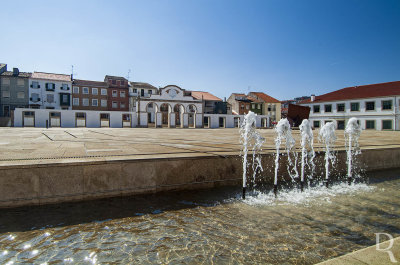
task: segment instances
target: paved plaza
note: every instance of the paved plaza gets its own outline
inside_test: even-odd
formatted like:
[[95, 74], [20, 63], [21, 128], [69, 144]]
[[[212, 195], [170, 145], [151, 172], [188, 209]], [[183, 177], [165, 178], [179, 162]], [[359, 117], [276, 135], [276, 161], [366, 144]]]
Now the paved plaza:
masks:
[[[80, 162], [118, 160], [166, 158], [192, 157], [201, 156], [216, 156], [239, 155], [242, 146], [239, 141], [239, 129], [176, 129], [134, 128], [130, 129], [114, 128], [52, 128], [48, 129], [38, 128], [0, 128], [0, 166], [15, 165]], [[363, 131], [360, 140], [361, 149], [400, 148], [400, 132], [392, 131]], [[274, 141], [275, 133], [273, 129], [262, 129], [258, 131], [267, 139], [263, 148], [263, 152], [275, 152]], [[337, 137], [336, 148], [344, 149], [344, 141], [343, 130], [336, 132]], [[321, 145], [317, 138], [317, 131], [314, 132], [316, 150], [320, 150]], [[296, 139], [296, 146], [299, 147], [299, 131], [294, 129], [293, 134]]]

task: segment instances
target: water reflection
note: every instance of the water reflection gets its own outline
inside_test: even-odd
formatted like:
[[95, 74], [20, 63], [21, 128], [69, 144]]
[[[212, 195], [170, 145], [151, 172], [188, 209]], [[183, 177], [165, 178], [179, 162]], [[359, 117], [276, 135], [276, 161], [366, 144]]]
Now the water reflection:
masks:
[[[240, 187], [232, 187], [201, 191], [176, 192], [126, 198], [117, 198], [84, 202], [11, 209], [3, 209], [0, 218], [0, 263], [53, 264], [61, 263], [78, 264], [89, 264], [112, 263], [116, 264], [139, 263], [143, 264], [166, 263], [233, 263], [302, 263], [311, 264], [367, 246], [375, 244], [375, 232], [386, 232], [396, 236], [400, 235], [400, 180], [399, 171], [392, 173], [395, 177], [373, 179], [369, 185], [361, 184], [349, 188], [344, 192], [345, 187], [323, 191], [319, 189], [310, 190], [307, 199], [290, 201], [297, 192], [293, 190], [288, 193], [280, 192], [281, 198], [276, 201], [266, 195], [249, 196], [244, 202], [240, 200], [241, 191]], [[389, 175], [388, 171], [380, 174]]]

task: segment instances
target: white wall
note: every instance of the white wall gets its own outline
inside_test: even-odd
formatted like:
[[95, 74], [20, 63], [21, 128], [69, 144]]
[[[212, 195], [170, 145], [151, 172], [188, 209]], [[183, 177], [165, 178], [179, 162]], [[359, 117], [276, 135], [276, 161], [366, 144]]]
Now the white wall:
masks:
[[[221, 117], [225, 118], [225, 127], [228, 128], [235, 128], [234, 120], [235, 118], [239, 118], [239, 127], [242, 122], [243, 122], [244, 118], [244, 115], [239, 115], [219, 114], [204, 114], [204, 117], [209, 117], [209, 124], [210, 128], [219, 128], [219, 118]], [[270, 120], [268, 116], [264, 115], [257, 115], [256, 120], [256, 125], [258, 128], [262, 127], [262, 123], [261, 122], [263, 118], [267, 118], [267, 126], [269, 126]]]
[[93, 128], [100, 128], [100, 113], [106, 113], [110, 114], [110, 127], [115, 128], [122, 128], [122, 114], [130, 114], [132, 119], [132, 127], [136, 127], [138, 119], [137, 118], [137, 114], [133, 112], [106, 111], [94, 111], [72, 110], [63, 110], [41, 109], [29, 109], [17, 108], [14, 112], [14, 127], [23, 127], [23, 112], [28, 111], [35, 113], [35, 127], [46, 127], [46, 120], [49, 120], [49, 116], [50, 112], [61, 112], [61, 127], [75, 127], [75, 121], [76, 113], [86, 113], [86, 127]]
[[[400, 130], [400, 111], [399, 113], [400, 96], [394, 96], [392, 97], [383, 97], [360, 99], [325, 102], [317, 102], [313, 103], [299, 104], [303, 106], [307, 106], [311, 108], [309, 120], [313, 122], [314, 121], [320, 121], [321, 127], [326, 121], [335, 120], [345, 120], [345, 124], [352, 116], [360, 120], [360, 123], [363, 129], [366, 129], [366, 120], [375, 120], [375, 130], [382, 130], [382, 120], [392, 120], [392, 125], [393, 129]], [[392, 100], [392, 110], [382, 110], [382, 100]], [[369, 111], [366, 110], [366, 103], [371, 101], [375, 101], [375, 110]], [[351, 107], [350, 105], [354, 102], [359, 102], [360, 107], [359, 111], [351, 111]], [[345, 103], [345, 112], [337, 112], [337, 104], [341, 103]], [[332, 105], [332, 112], [325, 112], [325, 105], [330, 104]], [[320, 105], [320, 112], [315, 114], [313, 110], [314, 105]]]
[[[138, 127], [138, 118], [136, 112], [103, 111], [67, 110], [37, 109], [31, 109], [17, 108], [14, 113], [14, 127], [23, 127], [23, 112], [27, 111], [35, 113], [35, 127], [39, 127], [46, 128], [46, 120], [49, 120], [50, 114], [52, 112], [57, 112], [61, 113], [61, 127], [65, 127], [69, 128], [76, 127], [76, 113], [86, 113], [86, 127], [93, 128], [97, 128], [101, 127], [100, 118], [100, 114], [105, 113], [109, 114], [110, 120], [110, 127], [115, 128], [122, 128], [122, 114], [130, 114], [132, 121], [132, 127]], [[213, 114], [204, 114], [204, 117], [209, 117], [210, 123], [210, 128], [219, 128], [219, 117], [225, 117], [225, 124], [226, 128], [234, 128], [234, 117], [240, 118], [240, 125], [243, 121], [243, 115]], [[140, 113], [140, 127], [148, 127], [147, 118], [147, 113]], [[202, 114], [196, 114], [196, 128], [203, 128], [203, 118]], [[264, 115], [257, 115], [256, 126], [261, 128], [261, 118], [268, 118], [268, 126], [269, 124], [269, 118]], [[183, 123], [184, 127], [189, 127], [188, 113], [183, 113]], [[157, 114], [157, 126], [162, 127], [161, 120], [162, 116], [159, 111]], [[173, 114], [171, 118], [171, 126], [175, 126], [175, 117]]]

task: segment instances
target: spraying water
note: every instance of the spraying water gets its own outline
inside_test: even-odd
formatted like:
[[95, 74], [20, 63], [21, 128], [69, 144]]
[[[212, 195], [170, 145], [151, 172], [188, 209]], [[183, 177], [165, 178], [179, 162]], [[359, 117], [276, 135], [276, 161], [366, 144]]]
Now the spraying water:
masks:
[[325, 147], [325, 173], [326, 185], [328, 185], [329, 173], [329, 161], [331, 160], [332, 163], [334, 163], [335, 157], [332, 151], [334, 144], [336, 140], [335, 129], [335, 123], [333, 122], [328, 122], [320, 129], [319, 134], [319, 138], [320, 142], [324, 143]]
[[243, 146], [242, 154], [243, 164], [243, 198], [245, 198], [245, 193], [247, 186], [247, 173], [248, 163], [247, 158], [249, 149], [252, 149], [253, 157], [252, 163], [253, 175], [253, 182], [255, 179], [256, 173], [263, 170], [261, 163], [261, 158], [259, 154], [262, 149], [262, 146], [265, 141], [265, 139], [257, 132], [256, 127], [256, 114], [250, 111], [249, 110], [249, 114], [245, 115], [243, 123], [242, 122], [240, 130], [241, 138], [241, 142]]
[[315, 165], [313, 161], [315, 157], [315, 153], [313, 147], [313, 134], [311, 124], [308, 119], [304, 119], [299, 127], [301, 134], [301, 144], [302, 150], [301, 155], [301, 189], [303, 192], [304, 182], [305, 166], [308, 165], [311, 169], [311, 177], [313, 174], [315, 169]]
[[[292, 179], [298, 177], [297, 164], [297, 154], [295, 151], [295, 141], [292, 135], [290, 126], [289, 122], [286, 118], [280, 120], [275, 128], [277, 135], [275, 141], [276, 153], [275, 162], [275, 166], [274, 189], [276, 194], [278, 179], [279, 159], [280, 151], [280, 147], [282, 143], [282, 140], [285, 140], [285, 150], [287, 154], [288, 162], [288, 173]], [[293, 164], [293, 162], [290, 156], [291, 152], [293, 155], [295, 160]], [[292, 167], [292, 169], [289, 168]]]
[[352, 170], [353, 160], [356, 155], [360, 154], [359, 142], [358, 141], [359, 138], [362, 130], [360, 125], [359, 124], [357, 119], [353, 117], [354, 118], [350, 118], [348, 122], [345, 130], [346, 148], [347, 155], [348, 175], [347, 173], [349, 184], [351, 183], [352, 175]]

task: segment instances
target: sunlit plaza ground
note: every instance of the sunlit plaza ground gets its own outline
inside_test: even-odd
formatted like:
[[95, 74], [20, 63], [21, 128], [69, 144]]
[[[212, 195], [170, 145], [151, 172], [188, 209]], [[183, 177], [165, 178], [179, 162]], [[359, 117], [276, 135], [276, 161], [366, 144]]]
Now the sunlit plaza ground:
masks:
[[[242, 148], [240, 141], [239, 129], [175, 129], [135, 128], [131, 129], [93, 128], [53, 128], [49, 129], [35, 128], [0, 128], [0, 165], [30, 164], [78, 161], [96, 161], [128, 159], [170, 158], [183, 157], [212, 156], [239, 155]], [[361, 135], [359, 142], [362, 149], [374, 149], [400, 147], [400, 132], [392, 131], [372, 131], [364, 130]], [[276, 135], [274, 129], [260, 129], [261, 135], [267, 139], [263, 147], [263, 152], [274, 152], [275, 148], [274, 140]], [[344, 149], [344, 130], [336, 130], [337, 141], [335, 145], [337, 149]], [[318, 130], [314, 130], [314, 145], [318, 151], [321, 146], [318, 140]], [[300, 148], [299, 130], [294, 130], [293, 135], [296, 140], [296, 147]]]

